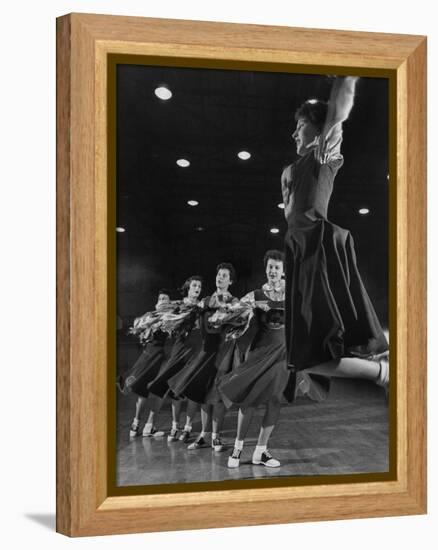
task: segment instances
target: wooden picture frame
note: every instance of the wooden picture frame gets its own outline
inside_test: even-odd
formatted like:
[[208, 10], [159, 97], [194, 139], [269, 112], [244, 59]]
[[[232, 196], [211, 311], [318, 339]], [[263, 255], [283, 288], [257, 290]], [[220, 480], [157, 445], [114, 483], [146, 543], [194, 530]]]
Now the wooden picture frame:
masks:
[[[352, 32], [79, 14], [70, 14], [57, 19], [57, 524], [58, 532], [71, 536], [78, 536], [266, 524], [426, 513], [426, 38], [418, 36]], [[110, 496], [108, 492], [108, 382], [108, 267], [113, 259], [107, 233], [109, 210], [108, 166], [114, 153], [107, 141], [108, 56], [117, 54], [215, 61], [236, 61], [243, 63], [278, 64], [336, 69], [341, 75], [381, 70], [391, 75], [395, 88], [394, 120], [396, 129], [393, 168], [397, 183], [392, 198], [396, 205], [394, 237], [391, 244], [396, 258], [391, 277], [396, 322], [395, 355], [397, 363], [392, 372], [391, 403], [396, 405], [396, 465], [394, 479], [356, 483], [324, 483], [315, 485]]]

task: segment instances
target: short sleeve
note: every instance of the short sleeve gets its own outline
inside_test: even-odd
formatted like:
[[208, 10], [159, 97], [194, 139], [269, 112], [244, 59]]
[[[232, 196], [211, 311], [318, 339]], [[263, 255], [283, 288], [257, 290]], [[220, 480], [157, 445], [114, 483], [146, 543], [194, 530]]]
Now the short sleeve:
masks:
[[317, 146], [315, 149], [315, 157], [320, 164], [325, 164], [332, 165], [335, 167], [339, 167], [343, 162], [343, 157], [341, 153], [341, 147], [343, 136], [342, 123], [336, 123], [325, 135], [321, 135], [318, 140]]

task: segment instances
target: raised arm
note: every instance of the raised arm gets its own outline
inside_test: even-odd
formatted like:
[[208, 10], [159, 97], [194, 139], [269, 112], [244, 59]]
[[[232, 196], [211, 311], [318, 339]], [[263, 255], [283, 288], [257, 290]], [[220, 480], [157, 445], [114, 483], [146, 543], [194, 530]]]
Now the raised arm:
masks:
[[327, 163], [340, 157], [340, 148], [342, 140], [342, 124], [348, 117], [354, 104], [355, 88], [358, 77], [337, 77], [333, 84], [328, 104], [328, 108], [326, 120], [319, 138], [319, 145], [316, 150], [316, 156], [321, 163]]
[[328, 104], [328, 108], [326, 122], [322, 131], [328, 130], [335, 124], [341, 123], [347, 119], [353, 106], [356, 84], [358, 77], [349, 77], [340, 77], [336, 78], [333, 84]]

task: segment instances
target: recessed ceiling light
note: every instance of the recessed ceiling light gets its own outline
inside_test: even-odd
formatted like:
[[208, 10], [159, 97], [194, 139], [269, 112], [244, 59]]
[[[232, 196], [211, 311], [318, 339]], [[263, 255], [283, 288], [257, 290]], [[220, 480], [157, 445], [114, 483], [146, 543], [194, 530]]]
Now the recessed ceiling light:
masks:
[[190, 166], [190, 162], [186, 159], [178, 159], [176, 162], [177, 165], [181, 167], [186, 167]]
[[387, 179], [389, 182], [390, 177], [389, 173], [388, 175], [387, 173]]
[[365, 215], [369, 214], [370, 210], [367, 208], [362, 208], [358, 210], [359, 214], [364, 215]]
[[125, 228], [121, 227], [116, 227], [116, 232], [120, 233], [124, 233], [125, 232]]
[[167, 87], [161, 86], [162, 87], [157, 87], [155, 90], [155, 95], [159, 98], [163, 100], [168, 100], [172, 97], [172, 93]]
[[200, 232], [204, 231], [204, 228], [200, 226], [195, 229], [199, 232]]
[[277, 208], [284, 209], [285, 207], [285, 206], [283, 202], [279, 203], [277, 206], [279, 207]]
[[279, 233], [279, 229], [274, 227], [270, 229], [270, 232], [274, 234], [278, 234]]
[[194, 200], [191, 200], [187, 201], [187, 204], [191, 206], [196, 206], [200, 203], [198, 201]]
[[249, 160], [247, 159], [251, 158], [251, 154], [247, 151], [240, 151], [237, 156], [242, 160]]

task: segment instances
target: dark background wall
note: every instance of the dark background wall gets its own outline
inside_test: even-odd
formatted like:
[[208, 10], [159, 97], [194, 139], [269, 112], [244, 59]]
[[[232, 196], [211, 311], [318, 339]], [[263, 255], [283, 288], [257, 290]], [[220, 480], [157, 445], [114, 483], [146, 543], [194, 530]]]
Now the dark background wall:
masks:
[[[280, 175], [283, 167], [297, 159], [291, 136], [295, 125], [293, 115], [296, 108], [305, 100], [312, 97], [328, 99], [332, 79], [322, 75], [311, 75], [119, 65], [117, 75], [117, 224], [127, 230], [117, 235], [118, 314], [125, 326], [136, 316], [153, 307], [159, 287], [178, 288], [189, 275], [200, 274], [206, 279], [206, 293], [214, 290], [215, 265], [222, 261], [231, 261], [237, 269], [239, 279], [231, 289], [238, 297], [264, 282], [262, 259], [268, 248], [283, 248], [283, 238], [286, 227], [283, 212], [276, 205], [281, 202]], [[386, 79], [363, 78], [359, 81], [355, 106], [344, 128], [343, 152], [346, 162], [337, 176], [328, 218], [351, 231], [355, 239], [359, 268], [382, 323], [387, 325], [388, 229], [388, 88]], [[166, 84], [174, 95], [169, 101], [159, 100], [154, 93], [155, 87]], [[236, 157], [239, 150], [251, 151], [251, 160], [243, 161]], [[175, 164], [178, 157], [190, 160], [190, 168], [180, 168]], [[362, 207], [370, 208], [370, 214], [362, 217], [357, 210]], [[187, 206], [188, 199], [197, 199], [199, 207]], [[275, 226], [281, 231], [275, 236], [268, 231]]]

